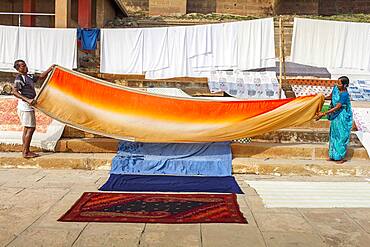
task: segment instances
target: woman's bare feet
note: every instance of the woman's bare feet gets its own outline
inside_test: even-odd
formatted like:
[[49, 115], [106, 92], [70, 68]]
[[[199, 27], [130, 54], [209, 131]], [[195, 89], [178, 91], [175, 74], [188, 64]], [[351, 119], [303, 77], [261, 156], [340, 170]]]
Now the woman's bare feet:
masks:
[[347, 161], [343, 159], [343, 160], [334, 161], [338, 164], [342, 164]]
[[333, 159], [329, 158], [328, 157], [327, 161], [335, 161]]

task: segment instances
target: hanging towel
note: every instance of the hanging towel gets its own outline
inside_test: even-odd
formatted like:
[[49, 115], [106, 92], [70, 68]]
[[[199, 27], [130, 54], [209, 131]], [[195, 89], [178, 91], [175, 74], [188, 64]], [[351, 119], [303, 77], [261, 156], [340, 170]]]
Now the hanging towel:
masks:
[[97, 44], [97, 42], [100, 36], [100, 29], [96, 28], [92, 28], [92, 29], [87, 28], [83, 29], [79, 28], [77, 31], [78, 40], [81, 40], [83, 50], [96, 50]]
[[247, 21], [238, 22], [234, 25], [237, 25], [238, 54], [238, 70], [246, 70], [259, 68], [266, 67], [271, 67], [275, 65], [275, 52], [274, 31], [274, 27], [273, 18], [266, 18], [262, 19]]
[[366, 70], [370, 71], [370, 24], [366, 23], [359, 23], [343, 22], [295, 18], [294, 23], [292, 43], [291, 54], [291, 60], [298, 63], [315, 66], [319, 66], [331, 68], [341, 68]]
[[186, 41], [184, 38], [184, 40], [187, 45], [187, 57], [190, 58], [201, 55], [207, 54], [212, 52], [212, 28], [211, 30], [212, 25], [196, 25], [192, 26], [189, 26], [185, 27], [186, 33]]
[[14, 71], [13, 64], [16, 59], [17, 55], [18, 41], [19, 29], [18, 27], [8, 26], [0, 26], [0, 71]]
[[143, 29], [134, 28], [132, 29], [101, 29], [101, 49], [100, 70], [102, 73], [123, 74], [143, 74]]
[[143, 71], [153, 71], [168, 68], [169, 64], [168, 36], [168, 28], [144, 28], [143, 31], [144, 40], [143, 45]]
[[76, 29], [72, 29], [27, 27], [19, 27], [19, 38], [17, 58], [25, 60], [30, 70], [41, 72], [46, 70], [50, 65], [55, 64], [68, 68], [68, 69], [77, 68], [77, 33]]
[[185, 40], [186, 40], [186, 35], [187, 27], [168, 27], [168, 37], [169, 67], [159, 70], [155, 70], [147, 71], [145, 75], [145, 79], [169, 78], [178, 77], [183, 77], [188, 76], [187, 52], [187, 48]]
[[213, 24], [211, 27], [212, 46], [211, 53], [195, 56], [191, 58], [191, 65], [195, 71], [210, 71], [220, 69], [233, 69], [237, 64], [237, 37], [236, 28], [235, 24]]

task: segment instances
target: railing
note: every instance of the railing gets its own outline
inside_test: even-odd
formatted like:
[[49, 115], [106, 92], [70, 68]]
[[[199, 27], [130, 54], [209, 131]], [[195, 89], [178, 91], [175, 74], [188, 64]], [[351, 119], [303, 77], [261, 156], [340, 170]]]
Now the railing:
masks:
[[55, 14], [47, 13], [21, 13], [5, 12], [0, 12], [0, 15], [18, 15], [18, 24], [19, 28], [21, 25], [21, 16], [27, 15], [30, 16], [55, 16]]

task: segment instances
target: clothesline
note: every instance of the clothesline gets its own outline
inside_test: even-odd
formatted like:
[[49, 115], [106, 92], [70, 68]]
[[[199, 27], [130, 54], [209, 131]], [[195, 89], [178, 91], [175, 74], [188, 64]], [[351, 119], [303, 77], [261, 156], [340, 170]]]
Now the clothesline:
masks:
[[[102, 73], [125, 74], [144, 74], [149, 79], [160, 79], [185, 76], [200, 77], [208, 76], [210, 71], [223, 70], [231, 70], [235, 71], [255, 69], [273, 66], [275, 58], [274, 30], [273, 17], [255, 20], [216, 24], [174, 27], [150, 28], [101, 29], [101, 51], [100, 68]], [[294, 21], [291, 54], [291, 61], [302, 64], [326, 67], [330, 69], [336, 68], [345, 69], [360, 69], [364, 71], [370, 71], [370, 24], [306, 19], [296, 17]], [[77, 37], [77, 29], [64, 29], [28, 27], [0, 26], [0, 71], [14, 71], [12, 67], [14, 60], [22, 59], [27, 62], [31, 70], [42, 71], [52, 64], [55, 63], [71, 69], [77, 67], [77, 38], [82, 38], [82, 49], [95, 49], [99, 34], [99, 29], [82, 29]]]

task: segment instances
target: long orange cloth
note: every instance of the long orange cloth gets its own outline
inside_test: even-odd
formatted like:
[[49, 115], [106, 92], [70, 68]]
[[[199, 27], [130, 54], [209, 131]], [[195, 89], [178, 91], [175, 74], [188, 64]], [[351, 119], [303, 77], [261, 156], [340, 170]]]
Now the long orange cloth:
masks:
[[79, 129], [94, 133], [119, 139], [146, 142], [205, 142], [224, 141], [253, 136], [283, 128], [304, 123], [312, 119], [321, 108], [324, 101], [324, 96], [320, 95], [278, 100], [228, 101], [220, 101], [204, 100], [156, 95], [141, 91], [119, 86], [67, 69], [56, 67], [46, 81], [37, 97], [36, 108], [53, 118]]

